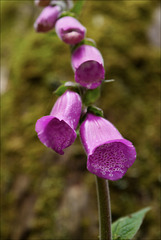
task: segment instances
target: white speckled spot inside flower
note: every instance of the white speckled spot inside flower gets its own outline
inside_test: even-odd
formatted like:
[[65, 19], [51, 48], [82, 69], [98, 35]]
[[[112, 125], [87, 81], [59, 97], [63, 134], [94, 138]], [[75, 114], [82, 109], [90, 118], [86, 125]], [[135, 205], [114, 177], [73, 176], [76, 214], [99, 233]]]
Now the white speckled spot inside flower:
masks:
[[111, 180], [117, 180], [121, 178], [126, 172], [128, 168], [132, 165], [135, 160], [136, 156], [135, 147], [134, 149], [133, 145], [129, 146], [121, 142], [117, 141], [115, 142], [108, 143], [101, 145], [95, 149], [91, 155], [89, 156], [87, 166], [88, 170], [93, 173], [100, 177]]

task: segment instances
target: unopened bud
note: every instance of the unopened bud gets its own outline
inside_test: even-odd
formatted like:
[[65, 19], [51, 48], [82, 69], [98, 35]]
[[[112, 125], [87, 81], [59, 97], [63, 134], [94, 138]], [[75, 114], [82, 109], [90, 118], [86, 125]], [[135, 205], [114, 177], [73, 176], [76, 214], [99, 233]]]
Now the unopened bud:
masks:
[[34, 27], [37, 32], [47, 32], [54, 28], [56, 21], [59, 16], [61, 12], [61, 7], [59, 6], [48, 6], [46, 7], [45, 7], [39, 16], [34, 24]]
[[73, 45], [78, 43], [85, 38], [86, 28], [76, 19], [70, 16], [66, 16], [57, 20], [55, 27], [55, 30], [59, 38], [66, 43], [69, 44]]

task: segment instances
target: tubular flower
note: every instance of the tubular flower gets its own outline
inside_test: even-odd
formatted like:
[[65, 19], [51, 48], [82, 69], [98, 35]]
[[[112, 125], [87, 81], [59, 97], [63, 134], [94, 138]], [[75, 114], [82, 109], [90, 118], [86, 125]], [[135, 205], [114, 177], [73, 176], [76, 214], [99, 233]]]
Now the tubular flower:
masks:
[[76, 44], [80, 42], [80, 41], [84, 39], [86, 31], [86, 29], [78, 20], [74, 18], [69, 16], [65, 16], [57, 20], [55, 27], [55, 30], [59, 38], [63, 41], [68, 44]]
[[88, 157], [87, 164], [87, 169], [92, 173], [102, 178], [110, 180], [117, 180], [123, 177], [128, 169], [134, 162], [136, 158], [136, 152], [134, 147], [131, 142], [123, 138], [117, 129], [107, 120], [101, 117], [88, 113], [85, 121], [81, 124], [80, 129], [80, 134], [81, 140], [86, 152]]
[[83, 86], [89, 89], [93, 89], [98, 87], [101, 84], [105, 74], [104, 67], [103, 68], [104, 62], [101, 53], [100, 54], [99, 50], [92, 46], [88, 45], [82, 45], [79, 47], [73, 52], [72, 57], [72, 65], [73, 69], [75, 72], [75, 81], [79, 83]]
[[77, 135], [76, 134], [75, 129], [76, 129], [79, 122], [80, 117], [81, 113], [81, 109], [82, 105], [80, 95], [75, 92], [74, 92], [67, 90], [63, 95], [59, 97], [52, 109], [51, 113], [47, 116], [43, 116], [43, 117], [37, 120], [36, 124], [35, 129], [41, 142], [46, 146], [54, 150], [61, 155], [64, 154], [63, 149], [64, 149], [70, 146], [75, 140]]
[[49, 5], [50, 1], [51, 0], [35, 0], [35, 5], [38, 6], [44, 7]]
[[56, 21], [59, 16], [61, 12], [61, 7], [59, 6], [48, 6], [44, 8], [41, 13], [37, 19], [34, 24], [34, 27], [37, 32], [47, 32], [54, 28]]

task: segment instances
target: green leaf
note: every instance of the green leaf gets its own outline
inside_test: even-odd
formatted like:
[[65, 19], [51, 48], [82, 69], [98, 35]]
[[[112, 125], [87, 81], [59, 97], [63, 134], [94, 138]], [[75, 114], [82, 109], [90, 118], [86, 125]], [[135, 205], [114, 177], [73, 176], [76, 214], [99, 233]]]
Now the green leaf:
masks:
[[112, 225], [112, 232], [113, 240], [131, 240], [137, 232], [139, 229], [141, 225], [145, 215], [150, 209], [150, 207], [147, 207], [135, 213], [129, 215], [125, 217], [123, 217], [119, 219], [115, 222]]
[[87, 112], [90, 112], [98, 116], [99, 116], [103, 117], [103, 110], [95, 106], [90, 106], [87, 108]]
[[85, 2], [85, 0], [77, 0], [74, 6], [71, 10], [71, 12], [76, 13], [74, 14], [79, 15], [83, 6], [83, 5]]
[[84, 95], [83, 98], [83, 103], [87, 106], [92, 104], [96, 102], [96, 101], [100, 96], [100, 87], [97, 87], [99, 88], [87, 90]]

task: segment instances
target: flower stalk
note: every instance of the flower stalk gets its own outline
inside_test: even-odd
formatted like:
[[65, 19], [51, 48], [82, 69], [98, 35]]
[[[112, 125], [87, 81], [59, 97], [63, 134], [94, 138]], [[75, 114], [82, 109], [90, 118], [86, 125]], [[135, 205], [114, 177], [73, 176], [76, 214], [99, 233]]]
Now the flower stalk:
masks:
[[99, 221], [99, 240], [112, 240], [111, 224], [112, 222], [111, 215], [111, 211], [110, 196], [108, 180], [103, 179], [96, 176], [96, 184], [98, 203]]
[[86, 29], [76, 18], [71, 15], [78, 12], [77, 8], [80, 9], [84, 0], [78, 1], [73, 13], [69, 11], [73, 5], [72, 0], [35, 0], [35, 5], [45, 7], [34, 24], [36, 32], [47, 32], [55, 28], [58, 37], [64, 42], [70, 46], [71, 50], [71, 63], [75, 76], [75, 83], [71, 82], [66, 82], [55, 91], [59, 97], [53, 107], [51, 113], [38, 119], [35, 128], [39, 139], [44, 145], [52, 149], [60, 155], [64, 154], [63, 150], [73, 144], [77, 136], [77, 130], [79, 127], [80, 139], [87, 155], [87, 169], [96, 176], [96, 185], [98, 202], [99, 222], [99, 240], [112, 240], [111, 223], [112, 223], [111, 216], [110, 196], [108, 180], [114, 181], [121, 179], [128, 169], [134, 162], [136, 158], [136, 150], [132, 143], [128, 140], [124, 139], [115, 126], [103, 117], [103, 111], [95, 106], [91, 106], [100, 96], [100, 87], [103, 82], [109, 82], [114, 80], [105, 80], [104, 60], [99, 50], [97, 49], [93, 40], [85, 38], [86, 33]]

